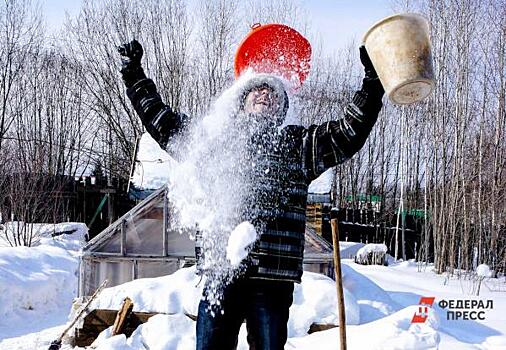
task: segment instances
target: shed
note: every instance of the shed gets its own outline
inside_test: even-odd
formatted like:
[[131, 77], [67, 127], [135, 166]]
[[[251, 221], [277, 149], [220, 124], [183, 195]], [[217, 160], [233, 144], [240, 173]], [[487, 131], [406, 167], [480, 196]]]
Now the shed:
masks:
[[331, 168], [323, 172], [319, 177], [312, 181], [308, 188], [308, 196], [307, 200], [308, 204], [312, 204], [316, 203], [323, 204], [321, 203], [331, 204], [333, 199], [332, 196], [332, 186], [335, 176], [335, 168]]
[[[83, 249], [80, 261], [79, 276], [79, 297], [91, 295], [104, 279], [109, 279], [108, 287], [118, 285], [139, 278], [157, 277], [173, 273], [181, 267], [190, 265], [195, 263], [194, 241], [190, 240], [187, 235], [171, 229], [168, 224], [169, 213], [169, 205], [166, 194], [166, 186], [157, 190], [90, 241]], [[305, 258], [303, 263], [305, 270], [322, 273], [329, 276], [333, 276], [333, 262], [332, 247], [311, 228], [306, 228]]]

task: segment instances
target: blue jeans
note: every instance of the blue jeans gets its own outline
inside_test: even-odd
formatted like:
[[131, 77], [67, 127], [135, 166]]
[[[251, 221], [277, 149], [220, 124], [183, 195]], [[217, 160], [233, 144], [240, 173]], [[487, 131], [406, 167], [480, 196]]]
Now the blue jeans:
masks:
[[197, 343], [197, 350], [229, 350], [237, 348], [239, 328], [245, 319], [248, 334], [247, 339], [251, 350], [282, 350], [287, 340], [287, 324], [289, 316], [289, 309], [293, 300], [293, 282], [262, 280], [257, 280], [241, 278], [225, 287], [222, 307], [223, 313], [217, 311], [213, 317], [209, 310], [209, 302], [201, 300], [198, 311], [196, 337]]

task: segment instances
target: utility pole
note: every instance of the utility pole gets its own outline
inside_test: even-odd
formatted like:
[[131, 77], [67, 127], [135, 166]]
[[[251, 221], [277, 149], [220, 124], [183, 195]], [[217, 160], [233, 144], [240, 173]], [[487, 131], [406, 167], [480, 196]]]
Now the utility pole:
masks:
[[112, 186], [112, 182], [110, 174], [108, 174], [107, 177], [107, 189], [111, 192], [108, 192], [109, 194], [107, 201], [108, 205], [108, 223], [110, 226], [113, 222], [114, 218], [113, 197]]
[[85, 225], [87, 220], [86, 211], [86, 176], [82, 176], [81, 178], [81, 182], [83, 185], [83, 222]]

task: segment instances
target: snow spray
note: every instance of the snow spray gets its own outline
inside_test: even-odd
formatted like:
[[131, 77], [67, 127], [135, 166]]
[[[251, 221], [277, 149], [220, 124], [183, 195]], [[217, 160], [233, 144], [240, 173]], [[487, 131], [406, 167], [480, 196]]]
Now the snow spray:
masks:
[[[261, 147], [276, 138], [265, 133], [279, 133], [281, 127], [267, 128], [268, 120], [245, 114], [240, 108], [241, 100], [244, 96], [246, 83], [256, 76], [250, 72], [246, 72], [216, 100], [208, 114], [191, 125], [186, 137], [171, 143], [170, 151], [183, 160], [171, 169], [169, 176], [168, 197], [171, 207], [171, 214], [169, 220], [171, 228], [190, 235], [190, 239], [195, 239], [196, 232], [203, 238], [198, 247], [203, 253], [203, 261], [200, 266], [203, 270], [206, 281], [204, 297], [210, 305], [219, 307], [224, 287], [245, 270], [244, 259], [252, 245], [256, 241], [258, 229], [247, 219], [256, 215], [250, 212], [254, 206], [248, 205], [255, 197], [258, 185], [255, 181], [258, 177], [254, 173], [259, 170], [258, 158], [252, 157], [252, 140], [268, 140], [264, 142], [254, 142], [255, 147]], [[254, 152], [262, 153], [255, 148]], [[212, 307], [213, 313], [217, 309]]]

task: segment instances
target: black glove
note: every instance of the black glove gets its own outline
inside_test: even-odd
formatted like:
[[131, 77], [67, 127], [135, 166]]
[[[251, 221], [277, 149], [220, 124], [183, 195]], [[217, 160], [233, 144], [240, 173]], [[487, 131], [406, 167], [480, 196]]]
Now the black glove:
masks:
[[359, 47], [360, 55], [360, 59], [365, 71], [365, 77], [363, 81], [363, 88], [369, 91], [369, 93], [373, 92], [381, 96], [384, 94], [384, 89], [379, 79], [376, 71], [364, 45]]
[[141, 59], [143, 55], [143, 50], [142, 46], [138, 41], [134, 39], [130, 43], [124, 44], [118, 47], [118, 51], [122, 57], [123, 66], [128, 65], [136, 65], [140, 66]]
[[370, 58], [364, 45], [363, 45], [359, 47], [360, 53], [360, 59], [365, 71], [365, 76], [368, 78], [377, 78], [378, 76]]
[[138, 41], [134, 39], [130, 43], [124, 44], [118, 47], [118, 51], [122, 57], [122, 67], [120, 71], [127, 87], [131, 87], [137, 80], [145, 78], [143, 70], [141, 66], [141, 61], [143, 54], [143, 47]]

